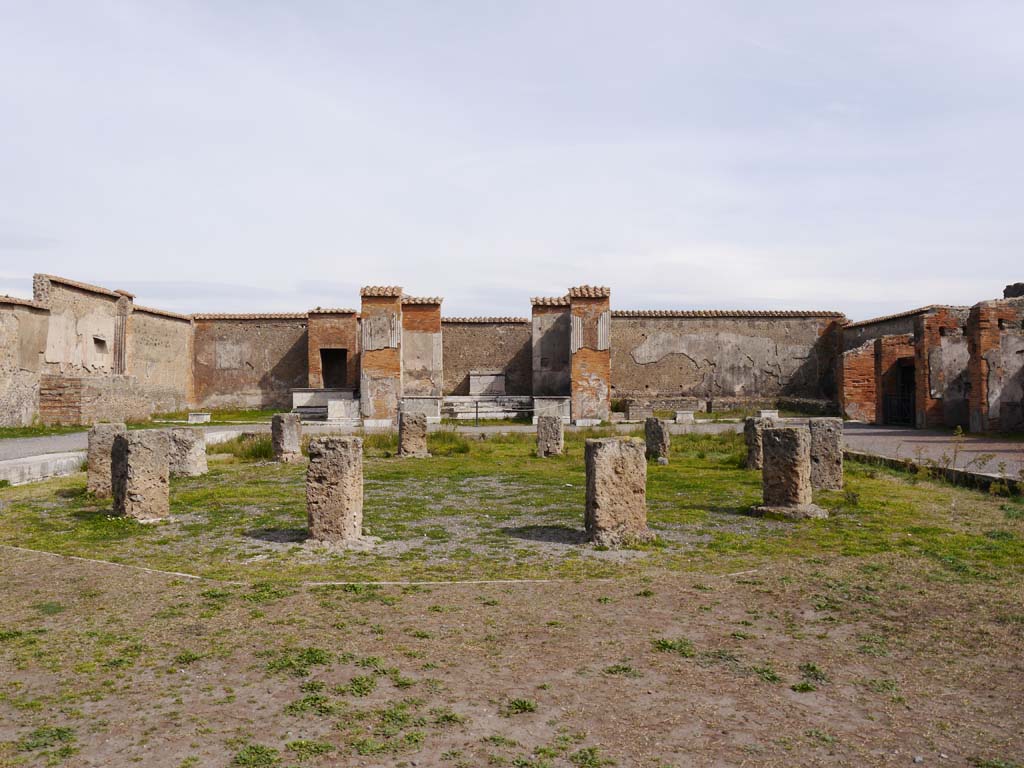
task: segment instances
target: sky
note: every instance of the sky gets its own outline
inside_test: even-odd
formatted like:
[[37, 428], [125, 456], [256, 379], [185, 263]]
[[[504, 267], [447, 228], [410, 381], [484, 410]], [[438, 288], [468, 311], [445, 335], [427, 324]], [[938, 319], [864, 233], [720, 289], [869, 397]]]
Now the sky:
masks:
[[436, 0], [144, 2], [0, 0], [0, 293], [28, 296], [34, 271], [136, 292], [137, 303], [185, 312], [301, 311], [315, 306], [356, 307], [361, 284], [398, 284], [410, 295], [444, 295], [444, 315], [530, 315], [529, 296], [562, 296], [570, 285], [610, 285], [614, 309], [826, 309], [860, 319], [934, 303], [965, 304], [1000, 296], [1003, 285], [1024, 279], [1024, 44], [1024, 2], [926, 0], [649, 2]]

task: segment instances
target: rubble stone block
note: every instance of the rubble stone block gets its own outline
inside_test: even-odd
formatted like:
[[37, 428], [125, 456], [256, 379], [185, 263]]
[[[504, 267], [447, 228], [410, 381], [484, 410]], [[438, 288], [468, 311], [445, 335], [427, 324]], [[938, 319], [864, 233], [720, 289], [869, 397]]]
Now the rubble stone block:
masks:
[[653, 460], [668, 459], [670, 446], [670, 436], [667, 424], [654, 417], [649, 417], [645, 421], [646, 459]]
[[562, 455], [564, 448], [564, 437], [563, 422], [561, 416], [542, 415], [537, 418], [537, 455], [542, 458], [550, 456]]
[[763, 505], [755, 508], [753, 514], [796, 519], [827, 517], [827, 512], [812, 503], [810, 447], [810, 431], [804, 427], [766, 428], [763, 433]]
[[169, 513], [169, 436], [165, 430], [139, 430], [117, 435], [114, 440], [112, 452], [112, 483], [115, 513], [142, 521], [152, 521], [167, 517]]
[[301, 423], [299, 414], [290, 413], [274, 414], [272, 421], [272, 443], [275, 460], [283, 462], [300, 461], [302, 457], [301, 450], [301, 440], [302, 434]]
[[429, 456], [427, 444], [427, 417], [425, 413], [418, 413], [400, 412], [399, 417], [399, 455], [403, 457], [425, 457]]
[[112, 479], [111, 468], [113, 444], [116, 436], [126, 432], [126, 426], [122, 423], [101, 423], [93, 426], [88, 433], [87, 470], [87, 488], [88, 492], [98, 497], [110, 497], [112, 493]]
[[310, 537], [317, 541], [342, 543], [358, 541], [362, 535], [363, 501], [363, 471], [362, 438], [330, 436], [313, 439], [309, 445], [310, 460], [306, 478], [307, 517]]
[[766, 428], [770, 428], [774, 424], [771, 420], [758, 417], [748, 417], [744, 423], [744, 435], [747, 451], [745, 466], [749, 469], [761, 469], [763, 464], [763, 433]]
[[650, 404], [631, 399], [626, 401], [625, 406], [626, 421], [639, 421], [647, 418], [653, 416], [653, 408]]
[[830, 490], [842, 490], [844, 477], [843, 460], [843, 421], [838, 418], [812, 418], [809, 423], [811, 446], [810, 450], [811, 472], [811, 484], [813, 489]]
[[675, 412], [675, 423], [680, 424], [694, 424], [696, 420], [695, 417], [695, 411], [691, 410], [680, 410]]
[[615, 546], [654, 538], [647, 526], [646, 489], [647, 468], [644, 442], [634, 438], [587, 439], [585, 446], [586, 490], [585, 527], [589, 538], [598, 545]]
[[171, 477], [204, 475], [208, 471], [205, 434], [202, 429], [182, 428], [173, 428], [168, 431], [169, 435], [169, 469]]

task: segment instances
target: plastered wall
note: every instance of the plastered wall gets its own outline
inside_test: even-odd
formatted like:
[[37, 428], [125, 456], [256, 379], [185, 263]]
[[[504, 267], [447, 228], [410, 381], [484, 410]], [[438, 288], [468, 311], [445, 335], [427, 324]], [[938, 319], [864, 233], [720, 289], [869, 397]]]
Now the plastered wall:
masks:
[[505, 373], [506, 395], [532, 395], [531, 325], [528, 321], [462, 322], [443, 320], [444, 395], [469, 395], [469, 370], [499, 370]]

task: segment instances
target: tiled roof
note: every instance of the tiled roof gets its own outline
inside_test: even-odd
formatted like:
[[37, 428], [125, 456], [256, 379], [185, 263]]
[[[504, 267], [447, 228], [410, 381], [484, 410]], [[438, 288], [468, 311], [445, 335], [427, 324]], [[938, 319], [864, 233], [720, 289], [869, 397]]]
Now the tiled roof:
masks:
[[241, 313], [237, 314], [225, 313], [201, 313], [193, 315], [193, 319], [199, 320], [288, 320], [307, 319], [307, 313]]
[[189, 315], [185, 315], [165, 310], [158, 309], [137, 305], [133, 305], [133, 312], [141, 312], [186, 321], [191, 321], [192, 317]]
[[113, 297], [119, 299], [123, 294], [133, 299], [133, 295], [126, 292], [122, 293], [95, 285], [77, 281], [55, 275], [45, 274], [40, 274], [39, 277], [42, 277], [52, 282], [63, 284], [75, 288], [86, 291]]
[[970, 309], [967, 307], [958, 307], [947, 305], [928, 305], [923, 307], [889, 315], [848, 323], [845, 327], [849, 328], [867, 325], [913, 316], [940, 309]]
[[419, 305], [440, 305], [443, 301], [443, 297], [425, 297], [403, 296], [402, 300], [402, 304]]
[[357, 310], [350, 308], [327, 308], [317, 307], [308, 311], [308, 314], [357, 314]]
[[366, 286], [360, 289], [360, 297], [398, 297], [402, 296], [403, 290], [401, 286]]
[[6, 295], [0, 295], [0, 304], [16, 305], [39, 309], [50, 309], [47, 305], [28, 299]]
[[582, 285], [569, 289], [569, 297], [574, 298], [606, 298], [610, 297], [610, 287]]
[[555, 297], [532, 297], [530, 301], [532, 306], [569, 306], [570, 302], [568, 294], [567, 296]]
[[676, 318], [709, 318], [732, 317], [746, 318], [829, 317], [844, 317], [842, 313], [829, 311], [791, 310], [612, 310], [612, 317], [653, 317]]
[[517, 317], [442, 317], [442, 323], [459, 323], [463, 324], [476, 323], [486, 324], [487, 323], [527, 323], [531, 322], [527, 318]]

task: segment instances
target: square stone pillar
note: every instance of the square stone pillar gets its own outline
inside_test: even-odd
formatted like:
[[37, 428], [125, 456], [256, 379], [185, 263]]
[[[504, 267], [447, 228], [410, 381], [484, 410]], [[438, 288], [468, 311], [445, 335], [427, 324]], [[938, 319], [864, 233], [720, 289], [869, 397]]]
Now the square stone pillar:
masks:
[[166, 518], [169, 514], [169, 436], [165, 430], [138, 430], [117, 435], [114, 440], [112, 452], [112, 483], [115, 513], [144, 522]]
[[362, 535], [363, 501], [363, 471], [362, 438], [330, 436], [313, 439], [309, 445], [310, 460], [306, 480], [307, 515], [310, 538], [324, 542], [347, 543], [359, 540]]
[[609, 419], [611, 394], [610, 330], [611, 326], [610, 288], [583, 285], [570, 289], [569, 294], [570, 305], [571, 403], [572, 419], [575, 424], [590, 425]]
[[420, 297], [402, 296], [402, 334], [401, 338], [402, 372], [402, 397], [443, 397], [443, 352], [441, 310], [443, 298], [439, 297]]
[[585, 528], [590, 539], [599, 545], [614, 546], [648, 540], [653, 537], [647, 526], [646, 489], [647, 468], [644, 442], [634, 438], [586, 439], [585, 450], [586, 489]]
[[811, 484], [813, 489], [830, 490], [842, 490], [844, 476], [843, 459], [843, 421], [838, 418], [812, 418], [809, 422], [811, 445]]
[[564, 448], [564, 431], [562, 417], [551, 415], [542, 415], [537, 417], [537, 455], [542, 458], [553, 456], [562, 455]]
[[427, 436], [427, 417], [425, 413], [413, 413], [402, 411], [399, 416], [399, 455], [403, 457], [428, 457]]
[[811, 439], [809, 429], [801, 427], [766, 428], [763, 433], [763, 505], [753, 509], [754, 514], [792, 519], [823, 518], [828, 516], [826, 511], [812, 504], [810, 447]]
[[112, 476], [111, 472], [113, 444], [116, 436], [127, 433], [126, 426], [122, 423], [101, 423], [93, 426], [88, 433], [87, 468], [87, 491], [97, 497], [110, 497], [112, 493]]
[[747, 417], [744, 422], [744, 437], [747, 450], [745, 465], [746, 469], [761, 469], [763, 465], [762, 450], [763, 431], [773, 426], [774, 422], [770, 419], [755, 417]]
[[645, 421], [646, 459], [668, 462], [670, 447], [670, 436], [667, 424], [654, 417], [649, 417]]
[[169, 446], [169, 471], [171, 477], [188, 476], [200, 476], [206, 474], [208, 470], [205, 437], [203, 430], [192, 428], [173, 428], [168, 430]]
[[274, 414], [271, 424], [271, 434], [274, 457], [276, 461], [287, 462], [300, 461], [302, 457], [301, 450], [301, 440], [302, 434], [300, 414], [288, 413]]
[[569, 396], [571, 391], [570, 316], [570, 300], [568, 296], [556, 297], [532, 297], [531, 302], [532, 308], [531, 329], [532, 353], [532, 392], [535, 397], [548, 397]]
[[402, 288], [397, 286], [366, 286], [360, 292], [362, 304], [360, 322], [361, 333], [360, 374], [360, 404], [361, 414], [366, 421], [394, 423], [398, 416], [399, 404], [403, 394], [402, 383], [403, 366], [402, 353]]

